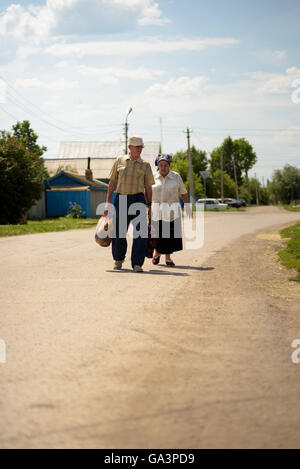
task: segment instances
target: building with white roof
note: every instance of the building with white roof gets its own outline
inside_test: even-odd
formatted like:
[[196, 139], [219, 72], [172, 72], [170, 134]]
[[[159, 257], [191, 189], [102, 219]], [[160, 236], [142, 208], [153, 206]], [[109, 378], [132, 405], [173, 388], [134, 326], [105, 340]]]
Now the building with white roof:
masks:
[[[108, 179], [113, 164], [117, 157], [124, 154], [125, 142], [105, 142], [89, 141], [85, 142], [79, 141], [61, 141], [59, 147], [58, 158], [52, 159], [49, 158], [44, 160], [50, 175], [54, 175], [59, 169], [65, 169], [83, 175], [88, 167], [88, 158], [90, 158], [89, 169], [92, 171], [93, 179]], [[160, 150], [160, 142], [144, 142], [145, 147], [141, 156], [144, 160], [149, 162], [154, 172], [155, 170], [154, 161]]]

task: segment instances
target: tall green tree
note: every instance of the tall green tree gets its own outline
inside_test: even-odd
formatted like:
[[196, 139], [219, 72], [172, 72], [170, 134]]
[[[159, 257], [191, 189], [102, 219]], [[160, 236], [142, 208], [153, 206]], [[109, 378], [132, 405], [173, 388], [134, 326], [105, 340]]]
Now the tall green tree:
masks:
[[[30, 151], [23, 138], [15, 137], [8, 132], [2, 131], [0, 134], [0, 223], [19, 223], [23, 215], [34, 205], [35, 201], [41, 198], [43, 187], [43, 182], [47, 176], [47, 172], [43, 160], [40, 156], [40, 150], [34, 151]], [[31, 147], [35, 150], [37, 148]]]
[[[194, 188], [196, 197], [202, 197], [204, 194], [204, 190], [201, 176], [199, 171], [203, 171], [207, 170], [208, 164], [208, 160], [206, 152], [198, 149], [193, 145], [191, 148], [192, 165], [194, 180]], [[174, 155], [173, 160], [171, 167], [172, 170], [178, 172], [181, 176], [189, 193], [189, 169], [188, 154], [187, 150], [181, 150]]]
[[270, 195], [268, 187], [262, 187], [261, 183], [257, 179], [253, 178], [248, 178], [248, 180], [245, 180], [241, 187], [239, 191], [240, 193], [240, 197], [246, 200], [250, 204], [256, 204], [256, 189], [258, 193], [258, 200], [260, 205], [268, 205], [270, 202]]
[[31, 152], [41, 157], [47, 150], [47, 147], [43, 146], [40, 146], [37, 144], [38, 136], [31, 127], [30, 123], [27, 119], [22, 122], [17, 122], [12, 128], [12, 136], [15, 137], [23, 142], [25, 147]]
[[223, 141], [222, 145], [214, 149], [211, 154], [210, 163], [211, 172], [214, 173], [217, 169], [221, 169], [221, 152], [223, 155], [223, 170], [229, 175], [232, 180], [235, 180], [234, 169], [234, 161], [235, 163], [237, 179], [239, 187], [243, 182], [243, 176], [248, 177], [248, 171], [257, 163], [257, 157], [250, 143], [244, 138], [233, 140], [230, 136]]
[[300, 169], [296, 167], [290, 165], [286, 165], [282, 170], [279, 169], [274, 171], [273, 177], [271, 181], [268, 186], [273, 202], [277, 203], [279, 202], [289, 204], [296, 200], [300, 199]]
[[[193, 173], [198, 174], [202, 171], [206, 171], [208, 167], [208, 161], [207, 154], [205, 151], [197, 149], [194, 145], [191, 148], [191, 153], [192, 161]], [[178, 160], [183, 160], [188, 162], [188, 154], [187, 150], [183, 151], [182, 149], [181, 151], [179, 151], [174, 155], [173, 160], [175, 162]]]
[[[207, 179], [207, 191], [208, 197], [217, 198], [221, 198], [221, 170], [217, 169], [211, 176], [211, 177]], [[229, 198], [234, 198], [236, 191], [235, 187], [235, 183], [227, 173], [223, 171], [223, 181], [224, 193], [224, 197]]]

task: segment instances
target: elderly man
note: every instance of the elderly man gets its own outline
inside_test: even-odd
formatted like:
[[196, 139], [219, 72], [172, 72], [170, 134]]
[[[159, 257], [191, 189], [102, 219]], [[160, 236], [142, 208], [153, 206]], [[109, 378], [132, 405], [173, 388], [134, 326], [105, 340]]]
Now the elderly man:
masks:
[[[107, 214], [112, 195], [116, 189], [117, 194], [115, 200], [115, 215], [116, 237], [112, 239], [112, 252], [115, 263], [114, 270], [121, 270], [127, 251], [127, 244], [126, 235], [130, 221], [132, 221], [134, 230], [133, 235], [133, 241], [131, 257], [131, 263], [134, 272], [143, 272], [142, 267], [145, 259], [147, 246], [147, 215], [146, 204], [150, 215], [151, 211], [152, 195], [152, 185], [155, 183], [150, 164], [141, 158], [141, 154], [144, 147], [143, 139], [139, 137], [131, 137], [129, 140], [129, 155], [123, 155], [116, 160], [111, 170], [109, 188], [108, 187], [106, 212]], [[139, 204], [139, 215], [136, 219], [135, 208], [131, 204]]]

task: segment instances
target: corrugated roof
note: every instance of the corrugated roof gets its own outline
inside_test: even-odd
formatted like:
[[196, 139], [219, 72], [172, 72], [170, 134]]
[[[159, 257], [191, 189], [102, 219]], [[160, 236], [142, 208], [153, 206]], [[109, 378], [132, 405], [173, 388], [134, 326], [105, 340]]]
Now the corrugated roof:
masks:
[[[59, 159], [81, 159], [90, 157], [94, 159], [115, 159], [123, 154], [124, 154], [125, 142], [110, 142], [88, 141], [84, 142], [80, 141], [61, 141], [59, 147]], [[149, 162], [152, 168], [155, 169], [154, 161], [159, 152], [160, 142], [151, 141], [149, 142], [144, 142], [145, 146], [142, 153], [142, 159]]]
[[89, 158], [87, 157], [96, 158], [116, 158], [124, 153], [124, 148], [125, 144], [122, 142], [105, 142], [89, 141], [85, 142], [79, 141], [61, 141], [59, 147], [59, 158]]
[[[76, 176], [79, 174], [84, 174], [87, 167], [87, 158], [67, 158], [65, 159], [45, 159], [44, 163], [50, 174], [56, 173], [59, 168], [64, 169], [66, 171], [72, 172], [76, 169]], [[100, 179], [109, 178], [110, 171], [115, 160], [116, 159], [108, 158], [105, 159], [101, 158], [91, 158], [91, 162], [90, 167], [93, 173], [93, 179], [98, 178]]]
[[94, 180], [96, 179], [90, 180], [82, 175], [78, 175], [78, 174], [67, 171], [64, 171], [64, 173], [69, 175], [78, 180], [85, 183], [87, 185], [91, 187], [95, 187], [108, 188], [108, 184], [104, 183], [105, 182]]

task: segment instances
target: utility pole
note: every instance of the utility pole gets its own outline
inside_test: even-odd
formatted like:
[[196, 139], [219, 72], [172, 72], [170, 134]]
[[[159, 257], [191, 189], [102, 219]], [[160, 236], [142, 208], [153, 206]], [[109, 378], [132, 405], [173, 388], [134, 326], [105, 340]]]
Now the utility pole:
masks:
[[128, 123], [126, 118], [125, 126], [124, 126], [125, 142], [125, 155], [129, 154], [128, 153]]
[[125, 140], [125, 155], [129, 154], [128, 153], [128, 126], [129, 128], [128, 121], [128, 117], [129, 115], [132, 111], [133, 110], [132, 107], [130, 107], [127, 112], [124, 128]]
[[224, 183], [223, 166], [223, 152], [221, 149], [220, 158], [221, 175], [221, 198], [223, 204], [224, 202]]
[[237, 179], [237, 175], [236, 170], [235, 159], [233, 155], [232, 159], [233, 159], [234, 175], [235, 179], [236, 191], [236, 197], [238, 201], [239, 198], [238, 186]]
[[187, 133], [188, 152], [189, 172], [189, 180], [190, 198], [190, 202], [193, 206], [195, 202], [194, 183], [193, 170], [192, 165], [192, 161], [190, 145], [190, 134], [191, 132], [189, 128], [187, 128], [186, 135]]
[[162, 119], [160, 116], [160, 153], [163, 153], [163, 130], [162, 123]]
[[246, 181], [247, 187], [248, 198], [247, 200], [249, 206], [250, 204], [250, 187], [249, 182], [248, 169], [246, 169]]
[[258, 188], [257, 181], [257, 177], [255, 172], [255, 176], [256, 190], [256, 204], [258, 207], [259, 203]]

